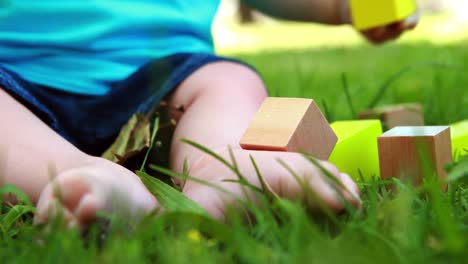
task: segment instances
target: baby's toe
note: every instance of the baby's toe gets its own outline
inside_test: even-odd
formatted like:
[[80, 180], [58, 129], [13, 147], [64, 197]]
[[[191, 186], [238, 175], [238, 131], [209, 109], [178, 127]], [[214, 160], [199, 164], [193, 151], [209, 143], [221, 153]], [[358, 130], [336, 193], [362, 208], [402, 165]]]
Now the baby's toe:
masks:
[[96, 213], [102, 206], [91, 194], [92, 188], [87, 182], [76, 175], [71, 173], [59, 174], [44, 190], [41, 195], [37, 204], [37, 212], [35, 218], [35, 223], [44, 223], [48, 222], [52, 219], [59, 217], [72, 226], [80, 225], [82, 223], [86, 223], [95, 217]]

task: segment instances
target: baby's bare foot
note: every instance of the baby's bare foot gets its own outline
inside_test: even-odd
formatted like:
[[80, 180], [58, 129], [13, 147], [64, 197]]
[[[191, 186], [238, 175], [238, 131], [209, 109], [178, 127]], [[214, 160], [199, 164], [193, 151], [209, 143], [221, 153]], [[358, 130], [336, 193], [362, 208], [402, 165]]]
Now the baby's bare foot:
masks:
[[36, 223], [44, 223], [49, 221], [51, 217], [56, 217], [59, 213], [70, 226], [84, 227], [95, 219], [97, 212], [102, 211], [120, 215], [124, 217], [128, 220], [136, 220], [153, 209], [157, 206], [157, 201], [148, 191], [136, 175], [116, 164], [100, 158], [96, 158], [91, 162], [81, 167], [68, 170], [58, 174], [48, 185], [42, 192], [37, 205]]
[[[330, 172], [338, 181], [342, 183], [342, 187], [338, 186], [333, 186], [320, 169], [307, 160], [300, 154], [296, 153], [265, 151], [251, 151], [240, 149], [234, 149], [233, 152], [240, 171], [247, 180], [255, 186], [261, 186], [249, 156], [252, 155], [265, 181], [270, 186], [272, 191], [281, 197], [297, 200], [308, 200], [310, 207], [318, 207], [317, 201], [311, 201], [307, 199], [304, 189], [285, 167], [279, 163], [278, 159], [286, 163], [318, 197], [327, 206], [336, 211], [344, 209], [343, 197], [354, 206], [359, 206], [360, 202], [357, 186], [347, 174], [340, 173], [333, 164], [323, 161], [318, 161], [321, 166]], [[236, 183], [225, 181], [227, 179], [238, 179], [236, 175], [225, 165], [210, 156], [206, 155], [190, 166], [189, 175], [209, 182], [216, 185], [245, 200], [245, 191]], [[237, 203], [235, 198], [211, 187], [189, 181], [185, 185], [183, 191], [188, 197], [202, 205], [214, 218], [223, 219], [227, 206]], [[224, 150], [219, 152], [226, 160], [230, 160], [228, 151]]]

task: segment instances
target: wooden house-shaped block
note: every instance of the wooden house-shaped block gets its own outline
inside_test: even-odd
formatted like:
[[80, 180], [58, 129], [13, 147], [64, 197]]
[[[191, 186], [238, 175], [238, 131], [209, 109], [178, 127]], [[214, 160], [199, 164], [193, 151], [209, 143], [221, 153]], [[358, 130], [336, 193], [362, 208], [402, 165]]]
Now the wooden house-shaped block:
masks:
[[293, 152], [304, 152], [320, 159], [327, 159], [332, 151], [337, 141], [337, 137], [318, 107], [312, 99], [294, 98], [279, 98], [269, 97], [263, 102], [240, 141], [241, 148], [252, 150], [286, 151]]

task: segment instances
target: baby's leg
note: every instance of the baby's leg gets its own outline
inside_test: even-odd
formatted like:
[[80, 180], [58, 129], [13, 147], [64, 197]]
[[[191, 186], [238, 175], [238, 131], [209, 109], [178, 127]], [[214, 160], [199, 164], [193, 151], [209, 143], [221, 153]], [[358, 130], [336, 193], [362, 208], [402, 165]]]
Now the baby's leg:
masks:
[[[252, 184], [259, 185], [256, 175], [249, 158], [250, 153], [255, 158], [265, 179], [276, 193], [284, 197], [303, 199], [303, 194], [299, 185], [288, 171], [276, 161], [277, 157], [292, 167], [329, 206], [337, 210], [343, 207], [340, 201], [340, 196], [328, 185], [319, 169], [312, 165], [300, 155], [295, 153], [264, 151], [247, 151], [239, 148], [238, 142], [253, 116], [267, 94], [264, 86], [258, 75], [248, 68], [239, 64], [228, 62], [218, 62], [204, 66], [184, 81], [171, 98], [171, 105], [184, 105], [186, 110], [179, 120], [176, 129], [171, 154], [171, 165], [173, 169], [180, 172], [183, 166], [184, 158], [189, 160], [190, 175], [214, 182], [231, 191], [240, 195], [242, 191], [237, 184], [221, 181], [225, 179], [236, 179], [236, 176], [223, 165], [190, 146], [179, 141], [182, 137], [199, 143], [217, 152], [229, 160], [228, 146], [232, 146], [240, 169]], [[215, 217], [222, 218], [226, 203], [234, 202], [210, 187], [188, 182], [184, 188], [184, 192], [187, 196], [201, 204]], [[326, 162], [321, 163], [336, 176], [352, 194], [341, 190], [345, 197], [354, 204], [358, 204], [357, 187], [348, 175], [340, 174], [334, 166]]]
[[[0, 119], [1, 123], [0, 136], [0, 186], [7, 184], [13, 184], [23, 190], [38, 207], [37, 220], [42, 221], [47, 221], [50, 206], [58, 201], [62, 203], [66, 217], [77, 224], [82, 224], [94, 218], [96, 211], [101, 210], [121, 210], [125, 213], [132, 213], [137, 210], [154, 208], [156, 201], [148, 192], [136, 175], [120, 166], [100, 158], [90, 156], [82, 152], [65, 140], [46, 125], [25, 107], [16, 101], [0, 87]], [[126, 205], [117, 208], [113, 205], [117, 202]], [[110, 198], [118, 198], [115, 202]]]

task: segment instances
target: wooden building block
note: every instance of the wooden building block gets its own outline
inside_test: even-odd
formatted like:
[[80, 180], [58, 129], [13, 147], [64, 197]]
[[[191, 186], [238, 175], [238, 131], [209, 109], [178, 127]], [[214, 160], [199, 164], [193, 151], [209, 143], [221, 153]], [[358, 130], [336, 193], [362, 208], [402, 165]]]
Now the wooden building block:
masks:
[[452, 154], [450, 138], [450, 128], [447, 126], [428, 126], [424, 127], [397, 127], [385, 133], [378, 138], [380, 169], [382, 179], [393, 177], [400, 177], [412, 179], [416, 183], [420, 183], [422, 179], [423, 175], [434, 174], [439, 178], [446, 177], [445, 165], [452, 161]]
[[422, 105], [414, 103], [415, 104], [405, 104], [386, 106], [376, 108], [362, 112], [358, 115], [360, 119], [380, 119], [382, 122], [384, 130], [388, 130], [398, 126], [424, 126], [424, 117]]
[[240, 142], [241, 147], [245, 149], [298, 152], [303, 151], [319, 159], [328, 159], [338, 139], [318, 107], [312, 99], [294, 98], [279, 98], [269, 97], [263, 102], [242, 138]]
[[382, 128], [380, 120], [355, 120], [353, 121], [340, 121], [332, 123], [331, 126], [338, 137], [338, 141], [329, 159], [329, 161], [336, 165], [340, 171], [345, 172], [351, 176], [354, 180], [361, 180], [360, 171], [364, 180], [369, 180], [373, 177], [377, 177], [380, 175], [379, 166], [379, 159], [378, 154], [377, 139], [382, 133]]
[[468, 120], [464, 120], [454, 124], [450, 125], [451, 129], [451, 135], [453, 154], [454, 161], [458, 161], [463, 155], [468, 155]]
[[415, 13], [417, 9], [417, 5], [415, 0], [350, 0], [350, 4], [353, 24], [359, 30], [363, 30], [379, 26], [390, 24], [394, 22], [401, 21]]

